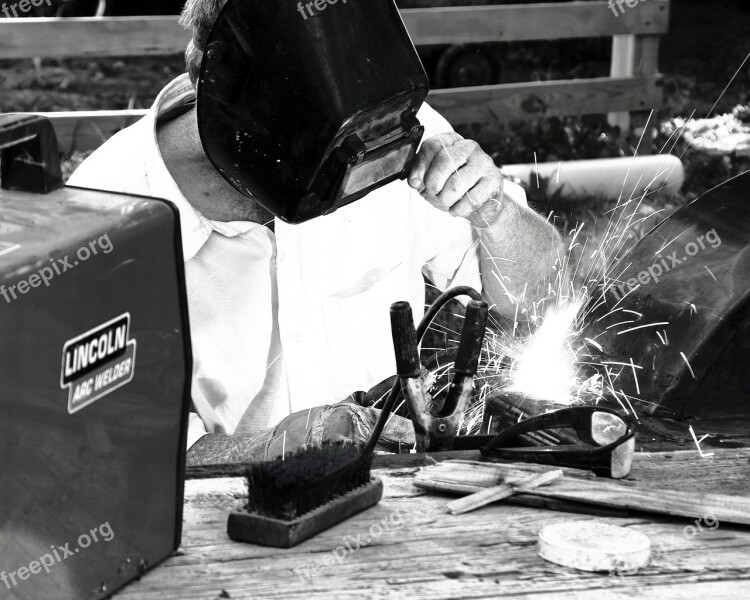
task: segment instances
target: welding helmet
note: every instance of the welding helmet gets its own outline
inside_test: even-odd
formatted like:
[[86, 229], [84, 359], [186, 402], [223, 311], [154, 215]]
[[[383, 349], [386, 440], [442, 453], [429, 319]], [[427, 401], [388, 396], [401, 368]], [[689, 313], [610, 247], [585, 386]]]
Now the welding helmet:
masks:
[[224, 6], [207, 39], [198, 85], [197, 104], [199, 131], [205, 153], [222, 176], [242, 194], [256, 199], [276, 216], [289, 223], [298, 223], [332, 212], [397, 179], [405, 179], [424, 131], [415, 115], [427, 96], [429, 82], [393, 0], [317, 0], [311, 3], [294, 0], [229, 0]]

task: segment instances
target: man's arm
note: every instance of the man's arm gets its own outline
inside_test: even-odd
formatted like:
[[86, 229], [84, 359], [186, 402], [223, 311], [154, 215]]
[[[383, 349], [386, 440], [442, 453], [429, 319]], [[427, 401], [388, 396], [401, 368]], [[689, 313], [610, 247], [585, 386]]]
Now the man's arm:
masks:
[[480, 265], [484, 295], [491, 305], [495, 305], [497, 311], [509, 319], [516, 319], [516, 304], [518, 308], [517, 318], [522, 321], [529, 318], [523, 313], [524, 309], [531, 311], [532, 302], [546, 295], [548, 283], [555, 284], [555, 263], [562, 255], [563, 246], [560, 234], [552, 225], [526, 205], [505, 196], [501, 202], [502, 210], [496, 221], [489, 227], [474, 227], [479, 239]]
[[504, 178], [492, 159], [473, 141], [464, 139], [453, 131], [429, 138], [422, 144], [409, 177], [409, 185], [419, 191], [426, 200], [439, 209], [470, 221], [479, 239], [482, 280], [485, 296], [504, 317], [525, 319], [523, 309], [529, 309], [533, 301], [545, 295], [547, 282], [552, 282], [557, 274], [553, 269], [555, 263], [562, 255], [562, 240], [556, 229], [522, 202], [514, 199], [504, 191]]

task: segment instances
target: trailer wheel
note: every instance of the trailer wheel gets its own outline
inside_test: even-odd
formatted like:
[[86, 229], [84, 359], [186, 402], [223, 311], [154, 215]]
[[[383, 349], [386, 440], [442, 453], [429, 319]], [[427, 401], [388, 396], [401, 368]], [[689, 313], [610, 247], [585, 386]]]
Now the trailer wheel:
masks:
[[439, 88], [467, 87], [495, 84], [498, 77], [497, 69], [491, 56], [487, 55], [479, 45], [463, 45], [451, 45], [439, 58], [436, 70], [436, 81]]
[[55, 5], [55, 14], [51, 16], [66, 17], [93, 17], [104, 16], [112, 14], [112, 0], [59, 0]]

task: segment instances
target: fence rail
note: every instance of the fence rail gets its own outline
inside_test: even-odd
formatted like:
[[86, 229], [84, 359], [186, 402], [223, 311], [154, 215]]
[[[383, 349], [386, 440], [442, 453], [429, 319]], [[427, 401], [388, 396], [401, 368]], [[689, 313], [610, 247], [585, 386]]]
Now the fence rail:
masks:
[[[668, 31], [670, 0], [650, 0], [626, 10], [616, 18], [607, 1], [578, 1], [558, 3], [407, 9], [400, 11], [415, 45], [476, 43], [602, 37], [613, 37], [611, 77], [606, 78], [548, 81], [433, 90], [428, 101], [455, 125], [528, 117], [618, 112], [610, 119], [626, 128], [629, 124], [628, 111], [659, 107], [662, 102], [658, 70], [658, 36]], [[175, 16], [153, 17], [80, 18], [64, 19], [0, 19], [0, 58], [59, 57], [154, 56], [183, 52], [190, 35], [180, 27]], [[55, 124], [64, 150], [83, 149], [101, 143], [101, 139], [142, 114], [137, 111], [101, 111], [96, 112], [49, 114]]]

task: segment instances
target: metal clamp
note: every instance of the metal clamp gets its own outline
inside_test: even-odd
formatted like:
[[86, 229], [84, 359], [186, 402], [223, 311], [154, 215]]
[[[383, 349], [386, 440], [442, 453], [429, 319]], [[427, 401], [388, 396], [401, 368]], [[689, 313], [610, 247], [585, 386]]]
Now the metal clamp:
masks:
[[418, 452], [426, 452], [452, 450], [459, 423], [473, 392], [473, 378], [476, 373], [484, 337], [488, 308], [486, 303], [473, 300], [468, 304], [453, 372], [453, 379], [443, 403], [433, 399], [422, 377], [417, 338], [411, 307], [407, 302], [398, 302], [391, 306], [391, 323], [399, 381], [410, 412], [415, 431]]

